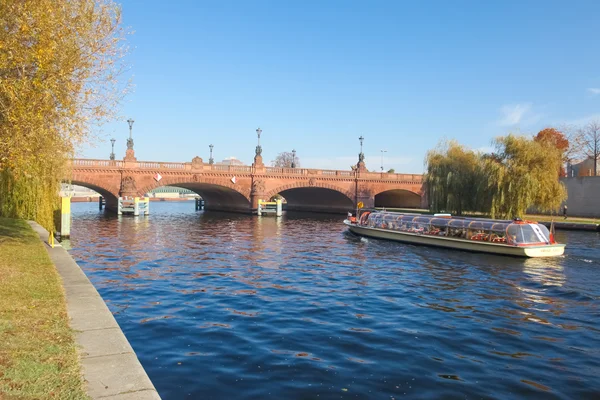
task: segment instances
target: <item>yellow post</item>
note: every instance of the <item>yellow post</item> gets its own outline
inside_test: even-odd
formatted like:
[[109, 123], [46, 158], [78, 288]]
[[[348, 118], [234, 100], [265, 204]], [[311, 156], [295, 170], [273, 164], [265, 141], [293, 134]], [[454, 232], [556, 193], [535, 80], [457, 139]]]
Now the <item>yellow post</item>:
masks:
[[66, 238], [70, 237], [71, 215], [70, 207], [71, 207], [71, 197], [61, 197], [61, 221], [60, 232], [61, 238]]
[[139, 201], [140, 201], [139, 197], [135, 197], [134, 200], [134, 216], [139, 216]]

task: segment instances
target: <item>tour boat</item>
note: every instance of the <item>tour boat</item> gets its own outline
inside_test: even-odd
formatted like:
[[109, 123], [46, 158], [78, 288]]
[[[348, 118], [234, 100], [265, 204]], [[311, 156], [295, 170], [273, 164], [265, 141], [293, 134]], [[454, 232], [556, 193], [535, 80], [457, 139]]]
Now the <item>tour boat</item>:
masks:
[[377, 210], [360, 210], [356, 217], [350, 215], [344, 222], [353, 233], [364, 236], [410, 243], [427, 245], [471, 251], [523, 257], [546, 257], [559, 256], [563, 254], [565, 245], [556, 243], [554, 238], [553, 226], [551, 232], [543, 225], [533, 221], [513, 220], [496, 220], [479, 218], [457, 217], [446, 214], [423, 215], [381, 211]]

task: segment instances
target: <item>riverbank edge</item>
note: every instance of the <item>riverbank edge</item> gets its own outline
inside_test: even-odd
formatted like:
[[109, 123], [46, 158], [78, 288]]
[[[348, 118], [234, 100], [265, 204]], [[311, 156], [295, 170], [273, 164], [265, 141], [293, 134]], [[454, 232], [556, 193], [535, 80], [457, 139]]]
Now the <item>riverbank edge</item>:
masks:
[[74, 332], [75, 339], [80, 351], [82, 374], [86, 384], [86, 391], [92, 399], [115, 400], [157, 400], [161, 399], [134, 351], [106, 304], [85, 274], [65, 249], [59, 246], [52, 248], [48, 245], [48, 232], [38, 224], [32, 221], [27, 221], [45, 245], [50, 257], [60, 276], [65, 294], [70, 325]]

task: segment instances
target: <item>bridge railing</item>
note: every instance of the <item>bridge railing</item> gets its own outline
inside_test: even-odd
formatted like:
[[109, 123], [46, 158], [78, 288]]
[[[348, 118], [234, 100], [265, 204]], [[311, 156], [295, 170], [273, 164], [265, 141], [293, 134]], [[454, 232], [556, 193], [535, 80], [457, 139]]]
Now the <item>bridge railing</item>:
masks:
[[360, 175], [362, 178], [366, 178], [382, 180], [402, 181], [419, 182], [423, 182], [423, 175], [419, 174], [410, 174], [390, 173], [386, 173], [369, 172], [365, 173], [361, 173]]
[[[220, 171], [241, 172], [252, 172], [252, 167], [250, 166], [230, 165], [226, 165], [208, 164], [210, 170]], [[205, 163], [204, 167], [208, 166]]]
[[186, 163], [166, 162], [154, 162], [143, 161], [139, 162], [133, 163], [137, 168], [158, 169], [186, 169]]
[[[183, 163], [179, 162], [126, 161], [114, 160], [86, 159], [72, 159], [71, 163], [73, 167], [94, 168], [136, 168], [166, 170], [187, 170], [191, 171], [197, 169], [228, 172], [249, 173], [253, 172], [253, 166], [228, 165], [206, 164], [207, 163], [194, 164], [190, 162]], [[264, 172], [268, 174], [283, 175], [301, 175], [333, 177], [343, 177], [350, 178], [355, 176], [355, 171], [318, 169], [294, 168], [265, 167]], [[423, 175], [417, 174], [408, 174], [377, 172], [361, 172], [359, 176], [362, 179], [368, 179], [392, 181], [415, 182], [423, 182]]]
[[71, 161], [73, 166], [86, 167], [123, 167], [123, 161], [117, 160], [111, 160], [89, 159], [74, 159]]

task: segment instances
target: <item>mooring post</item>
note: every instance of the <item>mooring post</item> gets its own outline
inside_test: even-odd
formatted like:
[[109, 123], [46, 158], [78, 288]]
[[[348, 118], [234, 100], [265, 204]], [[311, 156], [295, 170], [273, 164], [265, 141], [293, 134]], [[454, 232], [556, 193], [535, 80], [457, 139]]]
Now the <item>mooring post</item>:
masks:
[[60, 232], [61, 238], [66, 238], [70, 237], [71, 215], [70, 207], [71, 205], [71, 197], [62, 197], [61, 202], [61, 221]]
[[276, 215], [277, 217], [281, 217], [282, 215], [282, 201], [279, 197], [276, 201]]
[[145, 197], [144, 199], [145, 205], [145, 215], [148, 216], [149, 214], [150, 199], [149, 197]]
[[260, 216], [262, 215], [262, 201], [260, 198], [258, 201], [257, 211], [257, 215]]
[[124, 198], [120, 197], [118, 199], [118, 215], [122, 215], [123, 199]]
[[195, 199], [195, 211], [198, 211], [199, 209], [199, 199], [197, 196]]
[[140, 200], [139, 197], [135, 197], [134, 200], [134, 216], [139, 216], [139, 211], [140, 206], [139, 201]]
[[99, 196], [99, 210], [101, 211], [103, 208], [103, 197], [101, 196]]

